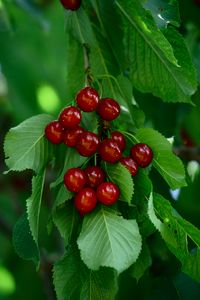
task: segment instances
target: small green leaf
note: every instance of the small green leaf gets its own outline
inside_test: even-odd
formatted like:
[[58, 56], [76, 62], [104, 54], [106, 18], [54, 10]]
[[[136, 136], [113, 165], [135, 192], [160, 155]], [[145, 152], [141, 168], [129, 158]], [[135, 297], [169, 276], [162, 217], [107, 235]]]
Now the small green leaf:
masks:
[[186, 185], [185, 176], [185, 172], [184, 167], [181, 161], [177, 156], [172, 153], [172, 147], [168, 140], [158, 132], [150, 128], [142, 128], [137, 131], [135, 137], [135, 142], [145, 143], [150, 146], [153, 152], [153, 165], [169, 185], [171, 189], [175, 189]]
[[63, 204], [67, 201], [71, 199], [72, 199], [74, 194], [66, 189], [65, 185], [63, 184], [65, 183], [61, 184], [60, 188], [57, 194], [56, 199], [53, 205], [53, 211], [58, 207]]
[[45, 127], [48, 123], [52, 121], [52, 116], [42, 114], [31, 118], [26, 120], [14, 128], [11, 128], [6, 136], [4, 146], [5, 155], [6, 159], [5, 161], [10, 171], [22, 171], [26, 169], [31, 169], [37, 172], [41, 170], [45, 165], [49, 159], [51, 155], [52, 150], [52, 146], [47, 140], [44, 136], [44, 131]]
[[31, 231], [34, 241], [38, 244], [38, 239], [39, 221], [40, 213], [42, 197], [44, 185], [45, 175], [45, 170], [42, 170], [38, 175], [33, 177], [32, 182], [32, 193], [31, 197], [27, 200], [26, 205], [27, 203], [27, 213], [30, 227]]
[[132, 264], [136, 261], [141, 250], [141, 238], [136, 220], [127, 220], [116, 214], [116, 211], [103, 207], [101, 209], [86, 217], [84, 219], [82, 230], [77, 241], [81, 253], [81, 257], [86, 265], [93, 270], [98, 270], [102, 266], [111, 267], [118, 271], [118, 273], [122, 272], [128, 268]]
[[131, 276], [135, 278], [138, 281], [143, 275], [147, 269], [151, 266], [152, 262], [151, 255], [148, 247], [146, 243], [144, 242], [143, 241], [142, 250], [136, 262], [131, 266], [130, 271]]
[[132, 177], [130, 173], [127, 168], [120, 163], [116, 164], [106, 164], [105, 167], [108, 178], [109, 176], [110, 181], [114, 182], [119, 188], [120, 190], [120, 200], [130, 203], [133, 195], [134, 189], [134, 185]]
[[[169, 201], [165, 199], [160, 195], [154, 193], [154, 198], [150, 196], [149, 203], [149, 217], [152, 222], [156, 228], [160, 233], [166, 244], [172, 253], [181, 261], [182, 265], [182, 271], [189, 275], [196, 281], [200, 282], [200, 231], [193, 225], [187, 221], [182, 218], [175, 210], [171, 205]], [[190, 248], [190, 240], [195, 246], [194, 248]]]
[[62, 170], [56, 181], [51, 184], [52, 189], [61, 183], [63, 183], [64, 175], [68, 169], [78, 167], [82, 165], [88, 158], [86, 157], [81, 156], [76, 150], [77, 149], [69, 148], [69, 146], [66, 150], [66, 156], [63, 169]]
[[77, 231], [78, 226], [80, 221], [80, 218], [77, 212], [74, 207], [74, 206], [71, 202], [67, 202], [65, 206], [61, 208], [58, 208], [53, 214], [53, 221], [56, 226], [58, 229], [61, 235], [64, 240], [66, 245], [67, 245], [71, 242], [75, 235]]
[[13, 243], [16, 253], [22, 258], [26, 260], [33, 260], [37, 267], [39, 266], [39, 262], [40, 258], [39, 250], [31, 234], [28, 220], [26, 214], [22, 215], [24, 216], [21, 216], [15, 225], [13, 231]]
[[69, 300], [74, 299], [87, 300], [91, 299], [100, 300], [114, 300], [117, 289], [117, 277], [115, 271], [107, 268], [102, 268], [98, 271], [93, 271], [88, 269], [83, 263], [80, 258], [79, 252], [75, 246], [73, 246], [68, 248], [66, 253], [63, 258], [54, 265], [53, 273], [54, 283], [55, 288], [58, 300]]

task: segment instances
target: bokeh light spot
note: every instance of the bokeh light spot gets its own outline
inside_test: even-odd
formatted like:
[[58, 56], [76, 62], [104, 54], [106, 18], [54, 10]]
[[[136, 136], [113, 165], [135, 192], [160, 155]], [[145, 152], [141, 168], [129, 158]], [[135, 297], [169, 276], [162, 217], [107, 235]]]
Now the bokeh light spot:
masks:
[[49, 113], [53, 113], [57, 111], [59, 109], [60, 105], [60, 101], [59, 97], [57, 93], [53, 87], [47, 84], [44, 84], [39, 87], [37, 91], [37, 99], [39, 107], [45, 112]]

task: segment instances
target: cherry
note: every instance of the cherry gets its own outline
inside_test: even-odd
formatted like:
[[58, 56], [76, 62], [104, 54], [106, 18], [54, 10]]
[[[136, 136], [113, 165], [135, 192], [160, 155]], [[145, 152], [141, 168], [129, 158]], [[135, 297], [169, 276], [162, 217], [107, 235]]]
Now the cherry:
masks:
[[120, 107], [118, 103], [114, 100], [110, 98], [105, 98], [100, 101], [98, 106], [97, 109], [98, 114], [100, 115], [103, 120], [111, 121], [118, 117], [120, 113]]
[[135, 145], [131, 148], [131, 157], [137, 162], [140, 167], [144, 168], [148, 166], [151, 162], [153, 158], [153, 153], [150, 147], [147, 145], [143, 143], [139, 143]]
[[95, 191], [91, 188], [84, 188], [75, 196], [74, 201], [75, 206], [78, 211], [82, 216], [93, 211], [96, 206], [97, 202], [97, 197]]
[[130, 157], [124, 157], [120, 159], [120, 163], [122, 164], [128, 169], [132, 176], [135, 176], [137, 174], [138, 170], [138, 164]]
[[85, 112], [91, 112], [95, 110], [96, 110], [97, 106], [99, 102], [99, 96], [98, 92], [94, 89], [90, 87], [85, 87], [77, 94], [76, 99], [77, 104], [80, 109]]
[[99, 149], [99, 153], [101, 157], [103, 160], [111, 163], [115, 163], [120, 160], [122, 154], [120, 149], [117, 143], [111, 139], [108, 138], [104, 140], [103, 141], [100, 145]]
[[105, 174], [103, 170], [100, 167], [96, 166], [88, 166], [85, 170], [85, 171], [87, 178], [87, 182], [86, 182], [89, 187], [93, 188], [97, 188], [105, 179]]
[[118, 187], [114, 183], [110, 182], [103, 182], [98, 186], [97, 191], [96, 190], [98, 200], [103, 204], [107, 205], [111, 205], [115, 203], [118, 199], [120, 194], [120, 191]]
[[76, 10], [80, 7], [81, 3], [81, 0], [60, 0], [60, 1], [64, 8], [71, 10]]
[[86, 183], [86, 177], [85, 173], [82, 169], [78, 168], [71, 168], [65, 173], [64, 178], [64, 183], [66, 187], [69, 191], [77, 193], [78, 192], [83, 188]]
[[79, 139], [77, 143], [76, 148], [80, 155], [88, 157], [93, 155], [93, 154], [97, 152], [100, 142], [100, 140], [98, 136], [96, 134], [89, 131], [84, 131], [79, 137]]
[[123, 152], [126, 146], [126, 141], [124, 135], [118, 131], [115, 131], [111, 133], [111, 137], [118, 145], [121, 151]]
[[62, 126], [68, 129], [70, 129], [74, 128], [78, 126], [80, 122], [82, 117], [81, 114], [80, 110], [74, 106], [70, 106], [65, 108], [64, 108], [60, 114], [59, 119], [60, 122]]
[[81, 134], [85, 131], [84, 130], [81, 126], [77, 126], [76, 128], [66, 130], [66, 131], [63, 138], [63, 142], [69, 147], [75, 147]]
[[46, 137], [51, 143], [56, 144], [60, 144], [63, 140], [64, 133], [64, 129], [60, 123], [60, 122], [55, 120], [46, 125], [45, 130], [45, 135]]

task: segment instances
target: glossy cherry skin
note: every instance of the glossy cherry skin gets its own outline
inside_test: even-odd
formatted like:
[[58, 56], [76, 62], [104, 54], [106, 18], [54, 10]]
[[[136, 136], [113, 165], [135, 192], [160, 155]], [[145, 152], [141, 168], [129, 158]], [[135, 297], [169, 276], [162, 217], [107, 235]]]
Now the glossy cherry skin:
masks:
[[59, 121], [55, 120], [46, 125], [45, 130], [45, 135], [46, 137], [51, 143], [56, 144], [60, 144], [63, 140], [64, 133], [64, 129], [62, 125], [61, 125]]
[[86, 183], [87, 185], [88, 186], [95, 189], [96, 188], [103, 182], [104, 182], [105, 178], [105, 174], [103, 170], [100, 167], [96, 166], [88, 166], [85, 170], [85, 172], [87, 179]]
[[139, 143], [135, 145], [131, 148], [131, 157], [137, 162], [140, 167], [144, 168], [148, 166], [152, 161], [153, 157], [153, 153], [150, 147], [147, 145], [143, 143]]
[[98, 201], [105, 205], [111, 205], [115, 203], [118, 199], [120, 194], [120, 191], [116, 184], [115, 184], [111, 182], [102, 182], [98, 187], [96, 193], [97, 193], [97, 197]]
[[97, 152], [100, 142], [100, 140], [98, 136], [94, 133], [88, 131], [84, 131], [79, 137], [79, 139], [77, 143], [76, 148], [79, 154], [83, 156], [88, 157], [92, 156], [93, 154]]
[[94, 89], [90, 87], [86, 87], [79, 91], [79, 92], [76, 97], [76, 101], [78, 106], [82, 111], [86, 112], [90, 112], [95, 111], [99, 102], [99, 96], [98, 92]]
[[77, 193], [74, 199], [74, 204], [76, 208], [80, 214], [82, 216], [93, 211], [97, 204], [97, 197], [95, 191], [91, 188], [87, 187], [89, 188], [85, 188], [79, 191], [78, 195]]
[[97, 110], [98, 114], [100, 115], [102, 119], [107, 121], [111, 121], [115, 119], [119, 116], [120, 112], [120, 107], [118, 103], [113, 99], [109, 98], [103, 98], [105, 99], [101, 99], [98, 105]]
[[80, 136], [84, 131], [84, 130], [81, 126], [77, 126], [76, 128], [66, 130], [65, 134], [64, 135], [63, 140], [64, 144], [65, 144], [69, 147], [75, 147], [78, 141]]
[[99, 153], [102, 159], [103, 160], [111, 163], [115, 163], [121, 159], [122, 153], [117, 143], [111, 139], [105, 139], [100, 145], [99, 149]]
[[126, 141], [124, 135], [118, 131], [115, 131], [111, 133], [111, 137], [118, 145], [121, 151], [123, 152], [126, 146]]
[[78, 168], [71, 168], [65, 173], [64, 178], [64, 183], [66, 187], [69, 191], [77, 193], [78, 192], [85, 186], [86, 182], [86, 175], [84, 171], [82, 169]]
[[128, 169], [132, 176], [135, 176], [136, 175], [138, 171], [138, 167], [139, 167], [137, 163], [135, 162], [133, 158], [129, 157], [124, 157], [120, 159], [120, 163], [122, 164]]
[[63, 127], [67, 129], [71, 129], [77, 127], [79, 124], [81, 120], [82, 116], [80, 110], [74, 106], [71, 106], [64, 108], [60, 114], [59, 119], [60, 122]]
[[80, 7], [81, 3], [81, 0], [60, 0], [60, 1], [64, 8], [71, 10], [76, 10]]

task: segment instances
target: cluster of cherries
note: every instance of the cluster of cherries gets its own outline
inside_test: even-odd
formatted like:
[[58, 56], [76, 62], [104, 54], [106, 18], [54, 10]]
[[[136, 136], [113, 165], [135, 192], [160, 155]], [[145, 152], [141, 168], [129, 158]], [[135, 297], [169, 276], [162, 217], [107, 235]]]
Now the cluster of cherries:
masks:
[[[128, 157], [122, 157], [122, 154], [126, 147], [126, 141], [124, 135], [118, 131], [109, 132], [109, 136], [103, 137], [100, 127], [99, 134], [86, 130], [80, 125], [82, 118], [82, 111], [90, 113], [95, 111], [99, 116], [99, 124], [103, 124], [108, 130], [109, 126], [109, 122], [117, 118], [120, 113], [120, 106], [113, 98], [106, 98], [100, 99], [98, 92], [91, 87], [86, 87], [79, 91], [76, 97], [76, 106], [69, 106], [63, 109], [60, 114], [58, 120], [53, 121], [48, 124], [45, 129], [45, 134], [48, 140], [54, 144], [64, 143], [66, 146], [75, 148], [81, 156], [90, 157], [97, 154], [100, 161], [104, 161], [112, 164], [119, 162], [125, 166], [134, 177], [137, 173], [139, 166], [143, 168], [148, 166], [152, 162], [153, 154], [151, 148], [145, 144], [139, 143], [133, 146]], [[120, 193], [118, 186], [114, 183], [105, 181], [106, 177], [105, 172], [98, 166], [89, 166], [84, 170], [77, 168], [72, 168], [67, 171], [64, 177], [64, 184], [69, 191], [76, 193], [74, 200], [75, 206], [81, 215], [91, 212], [95, 207], [98, 201], [106, 205], [112, 205], [118, 200]]]

